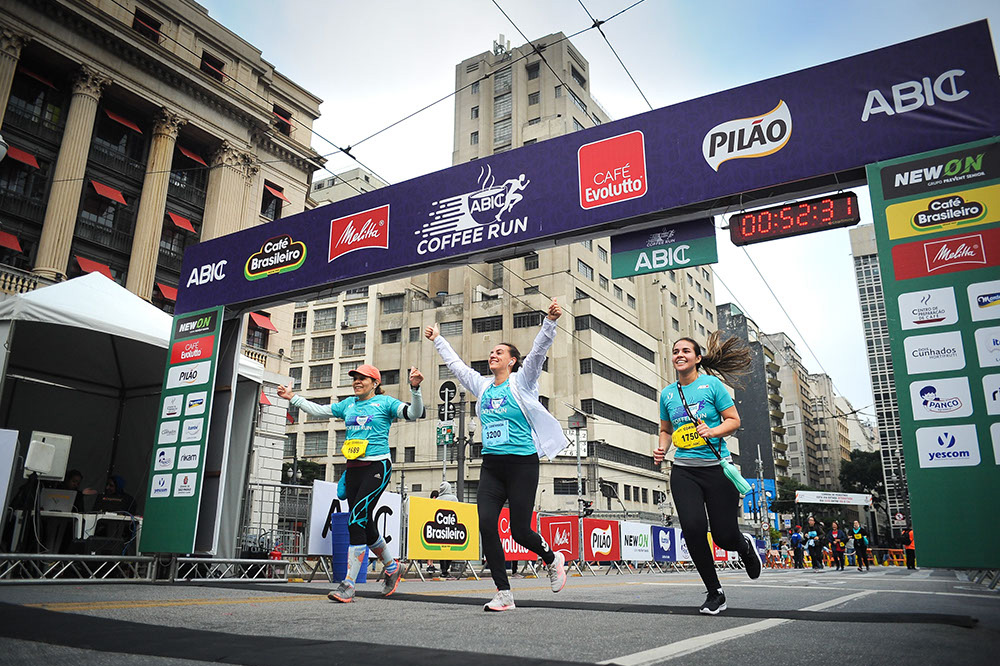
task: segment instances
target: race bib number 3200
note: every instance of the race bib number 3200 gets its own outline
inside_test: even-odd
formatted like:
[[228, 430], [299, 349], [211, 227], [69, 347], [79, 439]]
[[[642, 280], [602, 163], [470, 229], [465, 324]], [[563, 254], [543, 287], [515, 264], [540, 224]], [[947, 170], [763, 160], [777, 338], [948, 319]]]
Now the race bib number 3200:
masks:
[[505, 444], [509, 441], [509, 424], [507, 420], [502, 420], [483, 426], [482, 438], [483, 445], [493, 447], [501, 446]]

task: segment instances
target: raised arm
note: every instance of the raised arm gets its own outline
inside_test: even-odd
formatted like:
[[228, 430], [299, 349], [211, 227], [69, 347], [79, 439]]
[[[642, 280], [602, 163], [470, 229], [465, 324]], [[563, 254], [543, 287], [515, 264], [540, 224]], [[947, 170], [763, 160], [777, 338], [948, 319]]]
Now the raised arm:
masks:
[[529, 384], [537, 383], [548, 351], [554, 341], [556, 333], [556, 322], [563, 312], [557, 302], [553, 299], [546, 318], [543, 322], [540, 330], [535, 339], [531, 350], [522, 361], [522, 367], [519, 372], [523, 381]]
[[330, 418], [333, 416], [330, 404], [322, 405], [312, 402], [293, 393], [290, 386], [279, 385], [277, 393], [279, 397], [289, 400], [291, 405], [303, 411], [312, 416], [323, 416]]
[[484, 386], [489, 380], [463, 362], [444, 337], [433, 326], [428, 326], [425, 331], [425, 336], [434, 343], [435, 347], [442, 359], [463, 386], [478, 397]]

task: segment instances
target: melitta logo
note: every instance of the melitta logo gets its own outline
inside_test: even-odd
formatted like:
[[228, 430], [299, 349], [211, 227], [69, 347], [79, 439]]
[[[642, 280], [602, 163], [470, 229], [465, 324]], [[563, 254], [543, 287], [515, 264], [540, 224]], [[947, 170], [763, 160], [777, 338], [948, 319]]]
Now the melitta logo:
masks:
[[932, 226], [944, 225], [948, 223], [955, 224], [965, 221], [970, 221], [980, 219], [985, 215], [986, 209], [982, 203], [973, 201], [967, 202], [960, 196], [956, 195], [932, 200], [925, 211], [920, 211], [915, 214], [912, 220], [913, 227], [917, 229], [925, 229]]
[[552, 538], [554, 546], [568, 546], [571, 544], [569, 528], [560, 529], [557, 527], [553, 529]]
[[425, 546], [464, 546], [468, 540], [468, 530], [465, 525], [459, 522], [457, 514], [453, 510], [439, 509], [435, 514], [434, 519], [425, 523], [421, 532], [422, 540]]
[[703, 155], [706, 161], [713, 170], [718, 171], [721, 164], [731, 159], [764, 157], [780, 150], [789, 142], [792, 130], [792, 121], [790, 110], [781, 99], [776, 107], [763, 115], [724, 122], [712, 128], [703, 140]]
[[388, 204], [380, 207], [371, 209], [338, 219], [331, 220], [328, 262], [353, 251], [370, 248], [389, 249], [389, 222], [390, 208]]
[[294, 271], [303, 265], [307, 253], [305, 244], [300, 241], [293, 241], [290, 235], [285, 234], [268, 240], [262, 246], [260, 251], [250, 256], [245, 265], [244, 274], [247, 280], [256, 280], [271, 275]]
[[610, 526], [604, 529], [598, 528], [594, 528], [591, 533], [591, 547], [594, 554], [608, 555], [612, 552], [613, 544], [613, 535]]
[[516, 178], [510, 178], [498, 186], [489, 164], [482, 166], [477, 181], [479, 189], [434, 201], [431, 205], [435, 208], [428, 214], [433, 220], [424, 224], [415, 233], [423, 238], [417, 243], [417, 252], [421, 255], [431, 254], [454, 248], [479, 244], [483, 241], [504, 238], [526, 231], [528, 222], [527, 218], [511, 218], [507, 216], [524, 197], [523, 193], [531, 182], [523, 173]]
[[957, 79], [966, 73], [962, 69], [950, 69], [933, 79], [924, 76], [920, 81], [912, 80], [893, 85], [891, 89], [892, 105], [879, 89], [875, 89], [868, 92], [861, 118], [862, 122], [868, 122], [872, 115], [883, 113], [889, 116], [915, 111], [925, 105], [932, 106], [937, 101], [949, 103], [959, 101], [969, 94], [968, 90], [962, 89]]
[[917, 428], [916, 435], [920, 468], [975, 466], [981, 463], [979, 445], [976, 434], [976, 426], [971, 424], [946, 427]]
[[943, 240], [924, 243], [924, 247], [928, 274], [933, 272], [956, 265], [967, 264], [977, 264], [986, 265], [987, 261], [984, 250], [982, 234], [972, 234], [967, 236], [955, 237]]
[[589, 209], [642, 197], [647, 191], [647, 179], [644, 148], [644, 136], [640, 130], [582, 145], [578, 151], [578, 167], [581, 208]]

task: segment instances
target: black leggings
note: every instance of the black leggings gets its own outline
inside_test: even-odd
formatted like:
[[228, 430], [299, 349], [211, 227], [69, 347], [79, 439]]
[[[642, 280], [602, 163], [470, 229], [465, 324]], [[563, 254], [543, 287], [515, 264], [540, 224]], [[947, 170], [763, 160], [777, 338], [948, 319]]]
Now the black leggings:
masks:
[[556, 557], [543, 538], [532, 529], [531, 518], [539, 476], [539, 464], [537, 456], [503, 455], [484, 455], [477, 496], [479, 524], [483, 547], [493, 580], [498, 590], [510, 590], [510, 585], [507, 573], [505, 557], [498, 530], [499, 516], [505, 502], [509, 503], [511, 536], [517, 543], [539, 555], [549, 565]]
[[701, 467], [685, 467], [675, 463], [672, 467], [670, 485], [674, 502], [690, 555], [707, 589], [713, 591], [721, 588], [717, 574], [713, 554], [707, 538], [710, 522], [713, 540], [718, 547], [730, 551], [746, 554], [747, 544], [738, 527], [739, 492], [725, 475], [720, 465]]
[[870, 569], [867, 549], [856, 549], [856, 562], [859, 569], [863, 566]]
[[389, 482], [392, 466], [389, 459], [373, 461], [366, 465], [347, 468], [346, 486], [347, 498], [350, 503], [350, 513], [348, 528], [351, 545], [373, 545], [380, 537], [373, 513], [376, 505]]

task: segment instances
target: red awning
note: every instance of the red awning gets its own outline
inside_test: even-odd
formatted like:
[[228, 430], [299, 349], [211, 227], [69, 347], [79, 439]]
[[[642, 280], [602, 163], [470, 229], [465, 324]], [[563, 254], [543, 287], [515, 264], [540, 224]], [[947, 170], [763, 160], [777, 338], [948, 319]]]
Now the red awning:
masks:
[[268, 405], [268, 406], [272, 405], [272, 404], [267, 397], [265, 393], [261, 389], [260, 395], [259, 404], [264, 405]]
[[284, 195], [282, 191], [270, 186], [265, 183], [265, 188], [271, 193], [275, 196], [279, 198], [287, 203], [291, 203], [289, 199]]
[[156, 285], [163, 297], [169, 301], [176, 302], [177, 293], [178, 289], [162, 283], [156, 283]]
[[290, 412], [286, 411], [286, 422], [289, 424], [294, 424], [294, 419], [290, 413]]
[[209, 166], [208, 165], [201, 156], [194, 152], [182, 146], [178, 145], [178, 148], [181, 153], [188, 158], [205, 166]]
[[141, 134], [142, 134], [142, 130], [135, 123], [130, 120], [107, 109], [105, 109], [106, 115], [111, 119]]
[[250, 317], [254, 324], [260, 328], [274, 332], [278, 331], [271, 322], [269, 317], [261, 313], [251, 312]]
[[23, 251], [16, 236], [7, 232], [0, 231], [0, 246], [5, 247], [23, 254]]
[[168, 211], [167, 214], [176, 226], [192, 233], [196, 233], [196, 231], [189, 219]]
[[27, 165], [37, 169], [39, 168], [39, 166], [35, 156], [25, 151], [19, 149], [11, 145], [8, 148], [8, 157]]
[[113, 279], [110, 267], [95, 261], [78, 256], [75, 256], [76, 259], [81, 269], [82, 270], [87, 273], [98, 272], [104, 275], [110, 279]]
[[32, 78], [53, 89], [57, 89], [55, 85], [52, 82], [40, 75], [19, 65], [17, 69], [22, 73]]
[[99, 195], [122, 204], [127, 205], [122, 193], [116, 189], [98, 182], [96, 180], [92, 180], [91, 182], [95, 190]]

